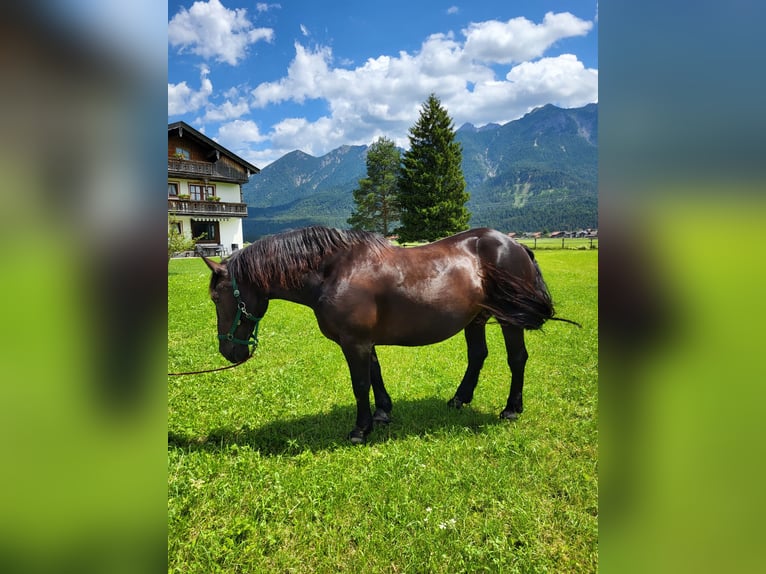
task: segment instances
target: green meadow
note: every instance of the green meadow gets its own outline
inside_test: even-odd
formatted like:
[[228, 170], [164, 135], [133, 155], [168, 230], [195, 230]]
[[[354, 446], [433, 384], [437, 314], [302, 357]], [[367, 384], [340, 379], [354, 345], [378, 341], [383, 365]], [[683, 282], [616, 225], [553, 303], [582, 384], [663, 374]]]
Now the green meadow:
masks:
[[[505, 403], [511, 382], [499, 326], [487, 326], [489, 354], [472, 403], [458, 412], [447, 407], [466, 366], [463, 335], [436, 345], [418, 348], [378, 347], [384, 380], [394, 403], [391, 425], [376, 428], [365, 446], [353, 446], [344, 438], [354, 423], [355, 405], [347, 368], [340, 349], [320, 334], [311, 310], [285, 301], [272, 301], [259, 331], [260, 345], [250, 362], [222, 372], [168, 378], [168, 572], [339, 572], [444, 573], [471, 572], [595, 572], [598, 564], [598, 502], [597, 371], [598, 367], [597, 250], [537, 250], [537, 258], [556, 303], [557, 315], [581, 322], [583, 328], [551, 321], [541, 331], [527, 332], [528, 354], [523, 414], [513, 423], [497, 418]], [[170, 260], [168, 280], [168, 371], [209, 369], [227, 364], [217, 351], [215, 310], [207, 292], [210, 272], [199, 258]]]

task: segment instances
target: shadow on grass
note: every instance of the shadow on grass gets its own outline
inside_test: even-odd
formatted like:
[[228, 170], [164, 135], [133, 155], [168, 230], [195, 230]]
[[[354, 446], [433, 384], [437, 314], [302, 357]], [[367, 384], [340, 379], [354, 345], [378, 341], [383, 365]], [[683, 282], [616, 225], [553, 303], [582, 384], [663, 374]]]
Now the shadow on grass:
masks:
[[[324, 451], [352, 447], [346, 437], [354, 422], [356, 414], [355, 405], [338, 406], [326, 413], [319, 413], [293, 418], [275, 420], [255, 429], [246, 425], [239, 428], [219, 428], [211, 430], [206, 437], [191, 436], [171, 430], [168, 431], [168, 447], [192, 451], [217, 451], [234, 450], [232, 446], [247, 447], [269, 456], [298, 454], [304, 451]], [[500, 420], [497, 414], [480, 412], [466, 406], [459, 411], [448, 407], [445, 400], [437, 398], [395, 401], [391, 424], [377, 426], [367, 438], [367, 444], [376, 444], [411, 437], [423, 437], [445, 433], [478, 433], [488, 425], [509, 423]]]

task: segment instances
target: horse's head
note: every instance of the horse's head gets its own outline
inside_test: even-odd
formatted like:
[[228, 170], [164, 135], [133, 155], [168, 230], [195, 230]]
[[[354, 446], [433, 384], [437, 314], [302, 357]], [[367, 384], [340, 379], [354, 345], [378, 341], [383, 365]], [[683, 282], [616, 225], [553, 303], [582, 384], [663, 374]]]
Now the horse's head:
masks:
[[257, 342], [253, 333], [268, 307], [268, 298], [257, 293], [247, 281], [237, 282], [230, 273], [226, 262], [218, 263], [203, 256], [203, 259], [212, 272], [210, 284], [210, 296], [216, 307], [219, 344], [219, 351], [225, 358], [234, 363], [247, 359], [250, 354], [249, 346]]

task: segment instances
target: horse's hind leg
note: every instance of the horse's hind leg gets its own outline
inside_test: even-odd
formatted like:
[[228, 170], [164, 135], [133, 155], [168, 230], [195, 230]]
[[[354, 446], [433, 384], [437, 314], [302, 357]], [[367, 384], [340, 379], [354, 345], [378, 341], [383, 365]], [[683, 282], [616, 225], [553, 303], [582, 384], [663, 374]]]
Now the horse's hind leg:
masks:
[[511, 381], [510, 392], [505, 409], [499, 414], [502, 419], [515, 420], [519, 414], [523, 412], [523, 403], [522, 396], [524, 381], [524, 375], [525, 367], [528, 356], [524, 341], [524, 332], [522, 328], [514, 326], [503, 326], [502, 330], [505, 342], [508, 364], [511, 371]]
[[468, 365], [462, 380], [453, 398], [448, 401], [448, 405], [458, 409], [471, 402], [481, 369], [488, 354], [485, 332], [487, 317], [480, 315], [465, 328], [464, 333], [467, 345]]
[[392, 410], [392, 402], [390, 397], [385, 388], [379, 363], [375, 348], [373, 347], [371, 355], [370, 372], [370, 379], [375, 401], [375, 410], [373, 414], [373, 422], [387, 424], [390, 422], [390, 414]]

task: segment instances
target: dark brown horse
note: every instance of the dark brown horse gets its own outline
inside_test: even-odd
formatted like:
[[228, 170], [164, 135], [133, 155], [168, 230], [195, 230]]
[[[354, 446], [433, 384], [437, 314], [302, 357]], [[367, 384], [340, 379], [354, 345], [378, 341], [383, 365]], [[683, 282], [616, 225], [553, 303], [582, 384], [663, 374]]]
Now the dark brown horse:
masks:
[[[212, 273], [209, 292], [216, 306], [221, 354], [233, 363], [247, 359], [253, 331], [266, 312], [270, 299], [283, 299], [311, 307], [323, 334], [341, 347], [348, 364], [357, 407], [356, 423], [348, 438], [355, 443], [363, 443], [374, 422], [388, 423], [393, 404], [384, 386], [375, 350], [376, 345], [422, 346], [442, 341], [464, 329], [467, 345], [468, 367], [449, 405], [458, 408], [471, 401], [487, 352], [485, 325], [493, 315], [502, 327], [511, 375], [510, 395], [500, 417], [514, 420], [523, 409], [522, 394], [527, 353], [524, 341], [524, 329], [538, 329], [555, 314], [552, 301], [532, 252], [504, 234], [490, 229], [473, 229], [424, 246], [409, 248], [395, 247], [376, 234], [312, 227], [263, 238], [218, 263], [204, 258]], [[371, 412], [369, 393], [372, 386], [376, 410]]]

